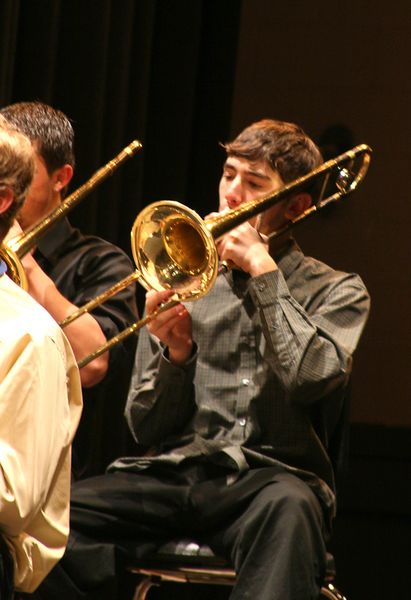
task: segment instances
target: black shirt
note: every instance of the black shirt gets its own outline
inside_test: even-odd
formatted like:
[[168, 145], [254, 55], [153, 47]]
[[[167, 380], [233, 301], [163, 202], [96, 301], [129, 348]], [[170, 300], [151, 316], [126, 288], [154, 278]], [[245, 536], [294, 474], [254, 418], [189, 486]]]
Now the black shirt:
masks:
[[[73, 447], [73, 474], [76, 479], [103, 473], [107, 465], [115, 458], [130, 451], [131, 440], [128, 433], [123, 414], [135, 349], [136, 336], [131, 336], [111, 349], [108, 373], [102, 382], [91, 388], [83, 388], [84, 409]], [[53, 281], [61, 294], [74, 304], [79, 307], [95, 297], [128, 275], [133, 271], [133, 266], [127, 255], [119, 248], [97, 236], [85, 235], [71, 226], [66, 218], [53, 226], [40, 241], [34, 255], [40, 266]], [[98, 322], [106, 337], [110, 339], [137, 320], [136, 293], [135, 286], [131, 285], [91, 312]]]

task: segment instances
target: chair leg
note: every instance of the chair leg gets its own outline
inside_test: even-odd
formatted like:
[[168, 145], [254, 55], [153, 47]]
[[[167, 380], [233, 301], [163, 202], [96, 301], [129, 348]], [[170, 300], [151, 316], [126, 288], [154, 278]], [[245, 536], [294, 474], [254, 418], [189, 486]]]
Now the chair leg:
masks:
[[159, 583], [155, 581], [152, 577], [148, 576], [143, 578], [136, 588], [134, 593], [133, 600], [145, 600], [149, 591], [151, 587], [155, 586], [159, 587]]

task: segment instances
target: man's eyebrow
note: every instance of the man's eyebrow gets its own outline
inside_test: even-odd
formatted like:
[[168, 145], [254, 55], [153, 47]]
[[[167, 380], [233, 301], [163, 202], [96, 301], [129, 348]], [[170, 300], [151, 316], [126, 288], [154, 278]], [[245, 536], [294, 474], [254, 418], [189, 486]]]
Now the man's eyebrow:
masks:
[[247, 174], [252, 176], [257, 177], [264, 180], [270, 180], [270, 177], [267, 175], [260, 172], [249, 169], [250, 170], [246, 170], [246, 172]]
[[[246, 169], [246, 174], [251, 176], [256, 177], [262, 180], [270, 180], [269, 176], [258, 171], [256, 171], [251, 168], [250, 169]], [[228, 169], [233, 171], [237, 170], [234, 165], [231, 164], [227, 161], [224, 165], [224, 169]]]

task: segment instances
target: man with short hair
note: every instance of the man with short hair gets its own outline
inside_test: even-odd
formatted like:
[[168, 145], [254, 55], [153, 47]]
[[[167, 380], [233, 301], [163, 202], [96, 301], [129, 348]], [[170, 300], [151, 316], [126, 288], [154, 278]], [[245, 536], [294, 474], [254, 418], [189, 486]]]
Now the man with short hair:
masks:
[[[352, 358], [369, 313], [369, 296], [359, 276], [339, 272], [314, 259], [305, 257], [290, 233], [270, 241], [268, 236], [305, 211], [313, 201], [309, 191], [302, 189], [229, 232], [217, 241], [218, 256], [234, 268], [218, 277], [210, 293], [193, 303], [181, 304], [159, 314], [140, 334], [126, 412], [130, 428], [143, 453], [114, 462], [106, 475], [75, 484], [72, 497], [72, 542], [62, 561], [40, 588], [38, 598], [52, 598], [53, 583], [62, 598], [120, 597], [126, 561], [148, 553], [172, 538], [193, 538], [229, 560], [238, 574], [230, 599], [287, 600], [317, 600], [326, 570], [326, 541], [335, 509], [334, 475], [328, 448], [333, 431], [329, 423], [339, 421], [343, 393], [350, 375]], [[298, 125], [267, 119], [252, 124], [225, 146], [227, 154], [219, 189], [220, 212], [228, 212], [277, 191], [286, 184], [314, 170], [322, 161], [319, 150]], [[147, 292], [146, 313], [152, 313], [172, 296], [173, 290]]]
[[[0, 574], [0, 595], [3, 600], [11, 600], [14, 589], [26, 592], [32, 592], [63, 554], [68, 537], [71, 459], [71, 445], [81, 412], [81, 388], [78, 370], [70, 345], [59, 327], [46, 311], [6, 275], [7, 268], [0, 255]], [[29, 140], [0, 117], [0, 244], [8, 232], [16, 213], [20, 209], [31, 183], [34, 170], [34, 156]]]
[[[59, 323], [81, 306], [132, 272], [133, 268], [130, 260], [122, 250], [97, 236], [86, 235], [71, 226], [66, 217], [55, 223], [39, 241], [33, 255], [27, 255], [23, 261], [29, 285], [29, 292]], [[84, 409], [80, 425], [73, 446], [73, 475], [78, 478], [102, 473], [111, 460], [126, 450], [127, 433], [123, 413], [135, 347], [135, 339], [129, 339], [91, 361], [79, 371], [83, 387]], [[3, 108], [0, 112], [6, 119], [29, 137], [35, 151], [36, 171], [25, 204], [17, 217], [22, 229], [26, 230], [41, 220], [62, 203], [74, 172], [74, 131], [69, 119], [62, 111], [41, 102], [20, 102]], [[64, 329], [78, 361], [88, 355], [137, 320], [135, 286], [131, 285], [99, 307], [75, 320]]]

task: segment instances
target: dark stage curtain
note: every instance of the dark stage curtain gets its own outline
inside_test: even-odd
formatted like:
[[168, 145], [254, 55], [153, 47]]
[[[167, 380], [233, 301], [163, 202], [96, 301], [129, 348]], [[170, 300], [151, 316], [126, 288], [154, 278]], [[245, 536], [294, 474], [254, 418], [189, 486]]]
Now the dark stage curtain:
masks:
[[217, 185], [223, 156], [217, 143], [229, 138], [231, 105], [241, 4], [239, 0], [40, 0], [2, 0], [0, 7], [0, 105], [26, 100], [41, 100], [63, 110], [72, 120], [75, 128], [77, 168], [72, 190], [82, 183], [133, 139], [140, 139], [144, 147], [143, 152], [121, 167], [115, 175], [99, 187], [73, 211], [70, 220], [86, 232], [95, 233], [117, 244], [130, 254], [130, 230], [136, 215], [145, 204], [162, 199], [177, 199], [204, 215], [217, 205]]
[[[241, 2], [236, 0], [36, 0], [0, 0], [0, 106], [14, 102], [40, 100], [62, 110], [72, 119], [76, 135], [76, 171], [71, 191], [80, 185], [131, 141], [137, 138], [143, 143], [143, 151], [123, 165], [77, 206], [69, 216], [72, 223], [87, 233], [96, 234], [120, 246], [131, 256], [130, 233], [135, 217], [146, 204], [163, 199], [179, 200], [204, 215], [217, 207], [217, 186], [223, 158], [218, 142], [226, 140], [230, 133], [230, 119]], [[141, 310], [144, 302], [144, 289], [138, 287], [138, 302]], [[114, 404], [105, 413], [109, 418], [112, 410], [115, 420], [118, 410]]]

